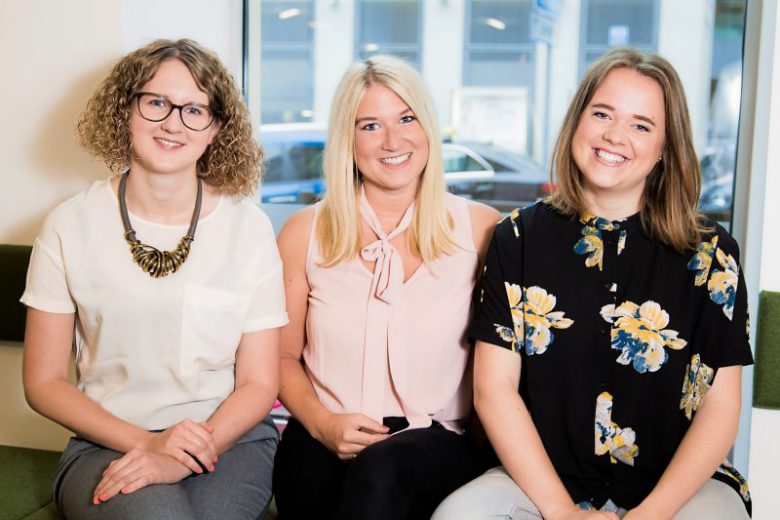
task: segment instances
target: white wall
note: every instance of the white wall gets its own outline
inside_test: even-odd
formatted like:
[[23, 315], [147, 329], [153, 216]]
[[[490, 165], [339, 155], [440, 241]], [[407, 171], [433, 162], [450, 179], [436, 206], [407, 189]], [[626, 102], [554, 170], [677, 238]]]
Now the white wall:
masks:
[[[764, 0], [761, 16], [761, 46], [758, 59], [758, 72], [751, 177], [750, 196], [756, 207], [748, 208], [747, 255], [759, 255], [760, 261], [751, 263], [760, 267], [758, 285], [760, 290], [780, 291], [780, 243], [778, 239], [777, 224], [780, 220], [780, 204], [776, 201], [780, 195], [780, 108], [780, 38], [776, 33], [780, 23], [780, 9], [774, 0]], [[780, 460], [780, 445], [777, 440], [780, 429], [780, 410], [769, 410], [754, 408], [752, 412], [749, 453], [749, 479], [754, 502], [754, 518], [760, 520], [780, 517], [780, 495], [778, 491]], [[753, 211], [763, 209], [763, 214]]]
[[464, 26], [465, 6], [464, 2], [424, 2], [423, 27], [422, 34], [426, 37], [423, 48], [423, 74], [430, 88], [443, 129], [451, 122], [451, 111], [454, 91], [462, 84], [463, 72]]
[[549, 99], [556, 101], [550, 103], [549, 109], [547, 133], [546, 137], [548, 145], [546, 160], [549, 160], [569, 104], [576, 91], [578, 84], [578, 69], [580, 34], [580, 0], [563, 0], [561, 9], [556, 25], [551, 56], [551, 73], [549, 89]]
[[663, 0], [660, 5], [658, 44], [658, 54], [666, 58], [676, 69], [681, 78], [687, 97], [696, 150], [703, 151], [707, 141], [708, 113], [710, 85], [710, 77], [714, 16], [714, 0], [681, 1], [677, 0]]
[[332, 97], [343, 74], [353, 61], [355, 34], [355, 26], [354, 15], [355, 9], [353, 0], [343, 0], [336, 2], [329, 0], [315, 0], [317, 23], [315, 30], [315, 42], [314, 59], [315, 63], [314, 106], [314, 121], [323, 125], [327, 125]]
[[[3, 217], [0, 221], [0, 243], [31, 244], [46, 214], [54, 205], [108, 174], [105, 167], [80, 150], [76, 142], [74, 130], [79, 115], [94, 89], [122, 54], [158, 37], [190, 37], [215, 50], [238, 78], [241, 70], [241, 0], [127, 0], [115, 1], [93, 0], [43, 0], [5, 1], [0, 2], [0, 58], [4, 72], [0, 87], [5, 124], [0, 125], [0, 141], [3, 145], [0, 161], [0, 205]], [[62, 449], [69, 433], [32, 412], [24, 402], [21, 384], [21, 344], [0, 343], [0, 395], [4, 399], [0, 411], [0, 444]]]

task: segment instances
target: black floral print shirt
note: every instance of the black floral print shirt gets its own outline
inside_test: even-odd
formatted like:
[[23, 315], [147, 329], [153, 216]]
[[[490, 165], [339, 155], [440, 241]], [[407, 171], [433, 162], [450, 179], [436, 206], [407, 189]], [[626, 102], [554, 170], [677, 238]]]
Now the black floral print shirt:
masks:
[[[747, 329], [747, 303], [744, 279], [739, 266], [737, 244], [722, 227], [712, 224], [714, 229], [695, 250], [682, 254], [645, 236], [638, 214], [618, 222], [587, 215], [572, 220], [542, 202], [512, 213], [497, 225], [487, 256], [477, 314], [469, 333], [473, 338], [517, 352], [522, 356], [520, 391], [550, 458], [575, 503], [598, 508], [608, 499], [627, 509], [637, 506], [653, 488], [673, 456], [720, 367], [752, 364]], [[723, 464], [714, 477], [735, 487], [750, 510], [748, 486], [733, 467]]]

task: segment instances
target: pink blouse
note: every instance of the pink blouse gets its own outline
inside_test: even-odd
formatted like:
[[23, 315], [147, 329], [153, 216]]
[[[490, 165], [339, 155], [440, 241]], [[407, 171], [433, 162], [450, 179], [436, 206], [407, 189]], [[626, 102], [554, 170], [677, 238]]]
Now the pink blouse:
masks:
[[361, 256], [368, 262], [375, 261], [373, 274], [356, 258], [323, 269], [315, 235], [316, 217], [309, 240], [306, 268], [310, 288], [306, 326], [306, 343], [303, 353], [305, 368], [319, 398], [326, 408], [336, 413], [362, 413], [380, 422], [387, 416], [405, 416], [413, 428], [429, 427], [434, 419], [450, 430], [462, 432], [461, 420], [467, 417], [470, 407], [471, 387], [469, 378], [464, 378], [469, 355], [465, 334], [470, 316], [471, 301], [478, 262], [467, 201], [447, 193], [446, 204], [454, 222], [454, 237], [459, 247], [454, 254], [443, 257], [428, 265], [422, 264], [405, 283], [402, 257], [389, 241], [410, 226], [414, 207], [409, 208], [398, 227], [388, 235], [384, 234], [373, 211], [362, 194], [360, 201], [361, 214], [366, 222], [380, 238], [362, 249]]

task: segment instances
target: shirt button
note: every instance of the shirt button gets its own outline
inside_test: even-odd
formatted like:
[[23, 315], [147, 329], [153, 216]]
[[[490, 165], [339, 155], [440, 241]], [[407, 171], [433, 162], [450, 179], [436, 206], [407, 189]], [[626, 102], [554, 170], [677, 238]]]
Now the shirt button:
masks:
[[601, 327], [600, 332], [602, 335], [606, 335], [608, 331], [608, 329], [606, 328], [602, 328]]

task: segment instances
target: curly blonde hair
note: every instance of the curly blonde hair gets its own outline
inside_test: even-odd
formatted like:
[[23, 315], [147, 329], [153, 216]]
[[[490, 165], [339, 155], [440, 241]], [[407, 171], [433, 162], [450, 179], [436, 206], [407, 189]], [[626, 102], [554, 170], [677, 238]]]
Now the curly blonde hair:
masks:
[[216, 120], [221, 126], [216, 138], [197, 161], [197, 171], [202, 180], [224, 193], [247, 195], [253, 193], [259, 183], [263, 156], [262, 149], [253, 138], [249, 113], [234, 79], [215, 54], [189, 39], [171, 40], [160, 39], [130, 53], [118, 62], [90, 99], [79, 119], [77, 129], [81, 145], [88, 151], [105, 162], [113, 172], [118, 173], [127, 169], [133, 154], [128, 122], [131, 113], [134, 96], [154, 75], [162, 62], [169, 59], [178, 59], [188, 68], [199, 88], [207, 94]]

